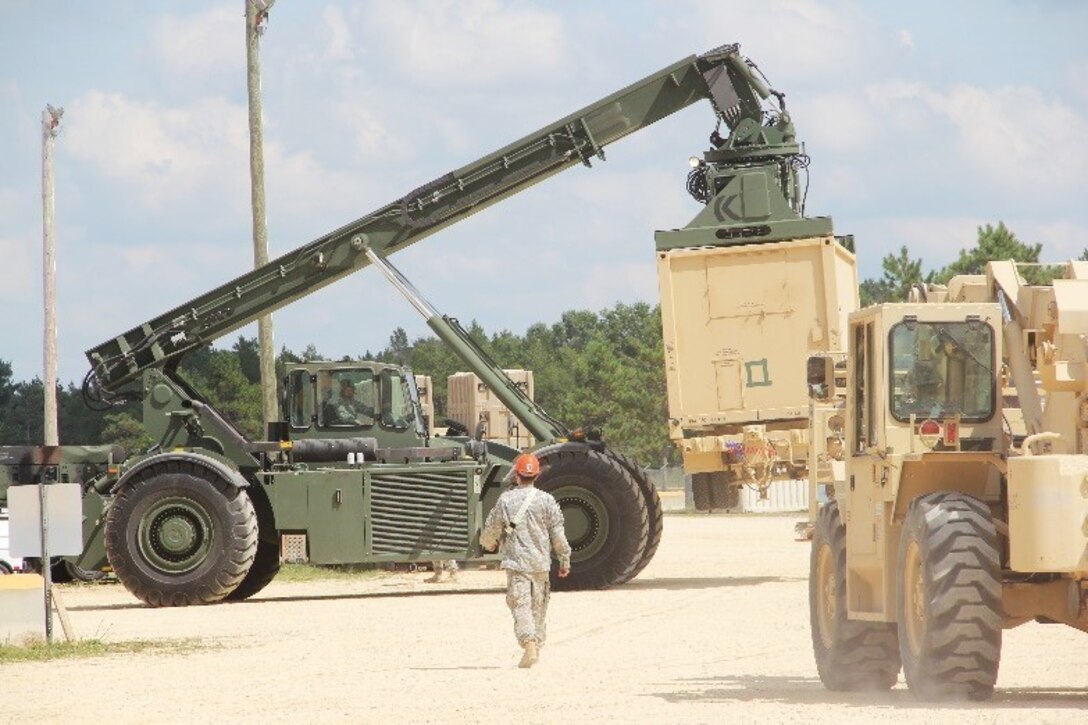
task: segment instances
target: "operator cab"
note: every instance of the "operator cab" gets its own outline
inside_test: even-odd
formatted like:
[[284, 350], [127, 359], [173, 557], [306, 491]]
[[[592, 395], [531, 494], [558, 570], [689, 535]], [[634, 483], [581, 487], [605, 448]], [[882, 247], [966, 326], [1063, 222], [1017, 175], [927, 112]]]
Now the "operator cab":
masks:
[[[1001, 343], [994, 326], [1001, 319], [999, 306], [987, 303], [881, 304], [850, 314], [847, 391], [848, 447], [854, 456], [885, 455], [890, 451], [919, 453], [932, 450], [992, 450], [1005, 436], [1000, 379]], [[810, 398], [831, 401], [837, 390], [834, 364], [829, 356], [815, 356], [809, 359], [807, 373]]]
[[426, 430], [414, 377], [406, 368], [374, 362], [312, 362], [289, 365], [285, 376], [283, 410], [293, 438], [376, 437], [382, 446], [416, 446], [426, 439]]

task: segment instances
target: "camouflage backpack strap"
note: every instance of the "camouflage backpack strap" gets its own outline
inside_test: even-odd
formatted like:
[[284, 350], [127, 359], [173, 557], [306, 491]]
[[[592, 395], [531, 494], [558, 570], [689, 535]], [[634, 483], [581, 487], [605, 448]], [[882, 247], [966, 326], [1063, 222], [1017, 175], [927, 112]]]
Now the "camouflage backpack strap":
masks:
[[508, 536], [513, 534], [514, 530], [522, 523], [529, 507], [539, 490], [533, 487], [529, 491], [518, 510], [513, 518], [505, 528], [505, 532]]

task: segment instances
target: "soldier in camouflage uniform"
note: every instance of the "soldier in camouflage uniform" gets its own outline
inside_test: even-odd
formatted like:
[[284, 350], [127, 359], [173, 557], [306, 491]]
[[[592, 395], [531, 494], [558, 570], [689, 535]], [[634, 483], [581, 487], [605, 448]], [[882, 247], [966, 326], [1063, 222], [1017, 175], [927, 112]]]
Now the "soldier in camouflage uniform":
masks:
[[514, 469], [518, 486], [502, 493], [487, 519], [479, 541], [485, 550], [492, 551], [502, 544], [502, 568], [507, 571], [507, 603], [513, 615], [515, 635], [524, 652], [519, 667], [530, 668], [537, 660], [546, 635], [546, 616], [550, 595], [549, 573], [553, 548], [559, 563], [558, 576], [565, 577], [569, 574], [571, 549], [565, 537], [563, 515], [557, 502], [551, 494], [535, 488], [534, 482], [540, 472], [540, 463], [534, 454], [526, 453], [517, 458]]
[[443, 573], [448, 573], [448, 582], [452, 583], [456, 581], [459, 568], [455, 560], [450, 559], [448, 560], [435, 560], [431, 562], [433, 575], [424, 581], [428, 583], [437, 583], [443, 580]]

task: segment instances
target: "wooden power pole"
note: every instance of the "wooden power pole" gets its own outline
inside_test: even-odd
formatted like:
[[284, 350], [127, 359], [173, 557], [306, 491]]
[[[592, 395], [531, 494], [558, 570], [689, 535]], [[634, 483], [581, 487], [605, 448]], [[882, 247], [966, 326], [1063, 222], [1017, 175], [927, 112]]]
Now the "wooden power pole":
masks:
[[59, 446], [57, 399], [57, 335], [56, 312], [56, 262], [54, 224], [54, 183], [53, 156], [54, 142], [59, 130], [60, 121], [63, 114], [63, 108], [55, 108], [48, 104], [42, 115], [42, 138], [43, 144], [42, 167], [43, 237], [44, 367], [44, 446]]
[[[252, 217], [255, 268], [267, 263], [269, 259], [265, 205], [262, 110], [259, 51], [260, 41], [268, 19], [268, 13], [275, 0], [246, 0], [246, 33], [250, 144], [251, 195]], [[278, 419], [277, 384], [275, 366], [275, 350], [272, 317], [270, 313], [258, 317], [258, 333], [262, 398], [262, 411], [265, 424]]]

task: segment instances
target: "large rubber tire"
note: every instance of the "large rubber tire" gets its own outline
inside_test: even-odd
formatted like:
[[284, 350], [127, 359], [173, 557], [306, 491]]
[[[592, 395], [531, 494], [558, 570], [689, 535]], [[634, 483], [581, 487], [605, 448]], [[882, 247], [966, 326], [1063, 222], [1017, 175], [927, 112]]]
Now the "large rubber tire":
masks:
[[711, 491], [711, 474], [707, 473], [697, 473], [692, 475], [692, 488], [693, 504], [696, 511], [710, 511], [712, 508]]
[[4, 561], [0, 561], [0, 575], [10, 575], [14, 573], [13, 569]]
[[987, 699], [992, 695], [999, 667], [1003, 618], [1000, 558], [997, 535], [988, 506], [974, 497], [959, 493], [945, 492], [926, 495], [912, 502], [902, 530], [898, 560], [898, 612], [900, 646], [907, 685], [918, 699]]
[[257, 548], [257, 518], [249, 496], [213, 471], [190, 461], [170, 461], [144, 470], [116, 494], [108, 513], [105, 530], [105, 542], [108, 559], [119, 579], [132, 594], [153, 607], [209, 604], [221, 601], [241, 583], [253, 563]]
[[603, 589], [626, 581], [640, 562], [648, 540], [648, 525], [646, 505], [638, 485], [622, 466], [608, 454], [590, 450], [566, 449], [544, 454], [542, 458], [542, 472], [536, 483], [537, 487], [554, 495], [564, 514], [567, 537], [572, 548], [571, 571], [567, 578], [557, 578], [557, 562], [553, 561], [551, 581], [554, 590]]
[[280, 547], [262, 540], [258, 544], [253, 563], [242, 582], [224, 598], [228, 601], [239, 601], [247, 599], [261, 591], [273, 580], [280, 570]]
[[816, 522], [813, 536], [810, 562], [809, 593], [811, 635], [818, 674], [826, 688], [833, 691], [886, 690], [895, 685], [901, 667], [895, 624], [854, 621], [847, 619], [846, 592], [846, 531], [836, 502], [831, 502], [821, 509]]
[[257, 515], [259, 536], [256, 553], [253, 563], [242, 582], [224, 598], [228, 601], [240, 601], [250, 598], [265, 588], [279, 572], [281, 567], [279, 534], [275, 527], [274, 514], [268, 497], [259, 487], [259, 482], [251, 481], [250, 487], [246, 489]]
[[646, 506], [648, 527], [647, 541], [640, 558], [639, 562], [624, 582], [634, 579], [650, 563], [660, 544], [663, 532], [663, 509], [660, 497], [656, 487], [636, 461], [628, 455], [610, 451], [611, 455], [618, 461], [638, 485]]

